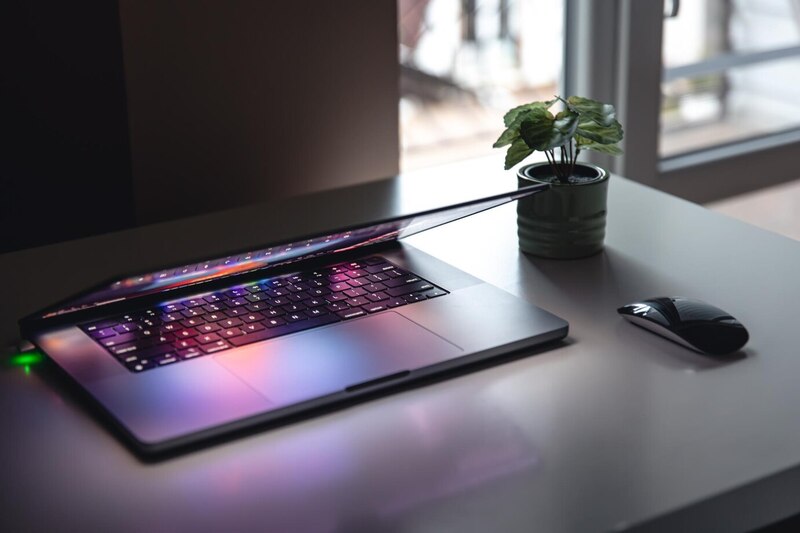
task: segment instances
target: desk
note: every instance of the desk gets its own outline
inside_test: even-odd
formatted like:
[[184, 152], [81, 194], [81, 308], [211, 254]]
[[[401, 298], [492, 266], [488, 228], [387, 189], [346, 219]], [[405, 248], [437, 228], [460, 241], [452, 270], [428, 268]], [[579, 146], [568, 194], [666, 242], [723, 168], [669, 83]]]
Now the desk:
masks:
[[[800, 512], [800, 359], [796, 345], [798, 319], [782, 311], [799, 297], [799, 244], [615, 176], [610, 187], [607, 247], [603, 253], [580, 261], [530, 259], [516, 249], [514, 205], [507, 205], [411, 238], [408, 243], [566, 318], [572, 326], [567, 342], [555, 348], [443, 381], [202, 449], [158, 463], [142, 463], [101, 426], [86, 405], [45, 363], [29, 373], [4, 367], [0, 375], [0, 425], [2, 429], [0, 527], [3, 531], [422, 531], [745, 531]], [[707, 300], [733, 313], [752, 333], [744, 358], [723, 363], [707, 359], [622, 321], [614, 310], [622, 303], [653, 295], [687, 295]], [[45, 297], [36, 277], [66, 268], [58, 264], [41, 265], [42, 258], [119, 248], [120, 259], [108, 254], [105, 268], [117, 268], [117, 261], [135, 261], [151, 235], [184, 226], [162, 225], [0, 257], [0, 269], [18, 296], [30, 290], [32, 302], [16, 300], [15, 313]], [[426, 185], [421, 179], [405, 179], [350, 189], [349, 193], [362, 196], [380, 186], [394, 194]], [[166, 255], [200, 252], [200, 243], [189, 238]], [[72, 272], [57, 290], [72, 291], [84, 274]], [[334, 192], [297, 200], [313, 206], [342, 193]], [[212, 216], [192, 221], [198, 231], [218, 220]], [[12, 329], [8, 308], [3, 316], [2, 332]], [[460, 178], [439, 169], [445, 180]]]

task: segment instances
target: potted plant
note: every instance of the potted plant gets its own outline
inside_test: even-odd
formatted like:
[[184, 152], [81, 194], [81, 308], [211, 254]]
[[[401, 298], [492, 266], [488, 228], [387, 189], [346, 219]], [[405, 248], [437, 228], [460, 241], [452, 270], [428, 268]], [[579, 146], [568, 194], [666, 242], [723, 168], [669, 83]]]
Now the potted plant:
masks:
[[[588, 150], [615, 155], [623, 153], [617, 144], [623, 139], [623, 130], [616, 118], [615, 106], [573, 95], [566, 99], [556, 96], [553, 100], [528, 103], [511, 109], [504, 116], [505, 129], [493, 146], [497, 148], [509, 145], [505, 160], [505, 170], [509, 169], [521, 162], [535, 151], [543, 152], [548, 161], [522, 166], [517, 173], [520, 186], [541, 183], [551, 184], [550, 190], [520, 200], [518, 204], [518, 231], [520, 247], [523, 252], [543, 257], [564, 259], [584, 257], [601, 251], [605, 234], [606, 202], [609, 172], [594, 165], [577, 163], [581, 151]], [[558, 103], [563, 108], [554, 115], [549, 109]]]

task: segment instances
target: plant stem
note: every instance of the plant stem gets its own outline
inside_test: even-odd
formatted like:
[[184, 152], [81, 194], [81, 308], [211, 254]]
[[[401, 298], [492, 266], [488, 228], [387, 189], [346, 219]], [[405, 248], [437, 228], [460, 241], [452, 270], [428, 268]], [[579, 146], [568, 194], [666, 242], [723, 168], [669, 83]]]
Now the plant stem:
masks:
[[577, 157], [577, 146], [573, 146], [572, 140], [571, 139], [569, 144], [570, 154], [570, 175], [573, 175]]
[[550, 165], [552, 170], [553, 170], [555, 176], [557, 177], [557, 169], [555, 165], [554, 160], [551, 160], [551, 151], [549, 150], [545, 150], [544, 152]]

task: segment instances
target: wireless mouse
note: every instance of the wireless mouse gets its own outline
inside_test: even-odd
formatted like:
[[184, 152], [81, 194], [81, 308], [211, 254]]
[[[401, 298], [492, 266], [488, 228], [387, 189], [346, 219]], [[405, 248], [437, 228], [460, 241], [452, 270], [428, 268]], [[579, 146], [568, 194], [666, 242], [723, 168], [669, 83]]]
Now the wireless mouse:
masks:
[[714, 306], [699, 300], [680, 297], [659, 297], [631, 303], [621, 307], [617, 310], [626, 320], [686, 347], [705, 354], [722, 355], [734, 352], [744, 346], [749, 338], [748, 332], [740, 322], [728, 313]]

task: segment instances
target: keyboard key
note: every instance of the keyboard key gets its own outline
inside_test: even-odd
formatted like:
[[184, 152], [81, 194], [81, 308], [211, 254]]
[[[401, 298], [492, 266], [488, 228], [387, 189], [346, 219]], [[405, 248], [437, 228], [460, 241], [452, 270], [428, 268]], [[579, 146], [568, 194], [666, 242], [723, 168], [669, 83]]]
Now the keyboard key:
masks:
[[96, 322], [86, 325], [82, 326], [85, 331], [90, 333], [95, 331], [99, 329], [109, 328], [113, 328], [115, 326], [119, 324], [119, 322], [115, 320], [105, 320]]
[[225, 313], [227, 316], [232, 317], [240, 316], [248, 313], [248, 308], [252, 306], [248, 306], [246, 307], [238, 307], [226, 310]]
[[346, 282], [349, 278], [346, 274], [342, 273], [336, 273], [338, 274], [333, 274], [327, 277], [333, 283], [335, 283]]
[[136, 331], [141, 329], [139, 325], [135, 323], [124, 323], [126, 324], [121, 324], [112, 328], [118, 333], [128, 333]]
[[341, 318], [345, 320], [359, 317], [364, 316], [368, 313], [362, 309], [358, 308], [359, 309], [350, 309], [345, 311], [341, 311], [336, 314]]
[[434, 288], [434, 289], [427, 291], [424, 293], [429, 299], [441, 296], [448, 294], [448, 292], [438, 288]]
[[191, 308], [203, 305], [207, 304], [206, 303], [206, 301], [201, 298], [193, 298], [191, 299], [185, 300], [180, 303], [183, 305], [187, 308]]
[[367, 294], [367, 291], [361, 288], [352, 288], [354, 289], [349, 289], [342, 292], [349, 298], [353, 298]]
[[174, 332], [179, 330], [184, 327], [178, 322], [174, 322], [172, 323], [168, 323], [161, 326], [158, 329], [160, 333], [165, 333]]
[[208, 303], [214, 303], [222, 301], [223, 299], [222, 295], [218, 294], [213, 294], [206, 296], [202, 299], [204, 300]]
[[346, 303], [353, 307], [358, 307], [369, 304], [371, 300], [369, 300], [363, 296], [353, 298], [346, 300]]
[[336, 302], [326, 306], [326, 309], [332, 312], [336, 312], [348, 309], [351, 307], [345, 302]]
[[303, 313], [291, 313], [283, 316], [284, 320], [288, 323], [298, 322], [303, 320], [307, 320], [309, 318]]
[[187, 318], [198, 317], [204, 314], [204, 309], [197, 307], [191, 308], [181, 311], [180, 314]]
[[264, 325], [269, 328], [278, 326], [286, 324], [286, 322], [283, 318], [277, 317], [273, 318], [269, 318], [263, 321]]
[[311, 298], [309, 299], [304, 301], [304, 305], [309, 308], [317, 307], [321, 306], [326, 305], [327, 302], [323, 299], [315, 298]]
[[223, 338], [231, 338], [239, 336], [244, 334], [242, 330], [238, 328], [232, 328], [221, 331], [220, 334]]
[[242, 297], [248, 295], [249, 293], [246, 289], [242, 288], [236, 288], [224, 292], [225, 295], [231, 297], [231, 298]]
[[393, 308], [405, 305], [408, 303], [404, 299], [400, 298], [391, 298], [383, 303], [389, 308]]
[[114, 346], [110, 346], [109, 348], [113, 354], [118, 356], [140, 351], [143, 347], [135, 342], [130, 342], [125, 344], [118, 344]]
[[371, 293], [366, 295], [365, 297], [369, 300], [373, 302], [377, 302], [389, 299], [389, 296], [383, 292], [374, 292], [376, 293]]
[[303, 312], [310, 317], [314, 317], [324, 315], [322, 314], [327, 314], [327, 310], [326, 309], [317, 307], [319, 308], [315, 308], [307, 309]]
[[152, 360], [158, 365], [161, 366], [165, 366], [165, 365], [174, 363], [178, 361], [178, 357], [176, 353], [172, 352], [168, 352], [168, 353], [157, 356]]
[[346, 282], [352, 287], [361, 287], [361, 286], [369, 284], [369, 282], [365, 280], [359, 279], [351, 279]]
[[307, 292], [310, 296], [315, 297], [322, 297], [326, 295], [331, 293], [331, 290], [326, 287], [320, 287], [316, 288], [310, 288]]
[[203, 310], [209, 313], [216, 312], [221, 312], [228, 307], [222, 302], [218, 302], [216, 303], [208, 304], [203, 306]]
[[212, 313], [209, 313], [201, 317], [204, 321], [209, 322], [218, 322], [224, 320], [229, 317], [225, 313], [221, 312], [216, 312]]
[[389, 277], [384, 274], [380, 273], [376, 274], [367, 275], [365, 279], [373, 283], [379, 283], [386, 280], [390, 279]]
[[136, 372], [140, 372], [154, 367], [153, 362], [149, 361], [134, 360], [134, 361], [126, 363], [126, 365], [131, 371]]
[[388, 263], [381, 263], [373, 265], [366, 266], [364, 270], [371, 274], [381, 273], [392, 270], [396, 267]]
[[257, 303], [253, 303], [246, 306], [245, 307], [248, 311], [255, 312], [260, 311], [269, 307], [268, 303], [264, 302], [255, 302]]
[[352, 279], [360, 278], [369, 274], [367, 271], [359, 268], [360, 269], [357, 269], [349, 270], [345, 272], [346, 276]]
[[172, 345], [176, 348], [180, 350], [185, 349], [192, 347], [197, 346], [197, 342], [189, 337], [188, 339], [178, 340]]
[[265, 329], [265, 326], [260, 323], [251, 323], [243, 325], [240, 329], [246, 334], [252, 333], [258, 331]]
[[335, 283], [329, 286], [328, 288], [332, 291], [334, 292], [338, 292], [345, 291], [351, 288], [350, 285], [345, 282], [340, 282], [342, 283]]
[[[201, 335], [204, 334], [212, 333], [221, 329], [220, 325], [216, 323], [207, 323], [209, 324], [204, 324], [196, 328]], [[225, 322], [223, 321], [221, 324]], [[229, 326], [224, 326], [227, 327]]]
[[419, 277], [412, 275], [413, 276], [399, 277], [392, 279], [388, 279], [382, 283], [387, 287], [395, 288], [406, 284], [413, 283], [421, 281]]
[[249, 294], [248, 292], [247, 296], [244, 297], [248, 302], [253, 303], [261, 301], [265, 299], [266, 299], [266, 295], [262, 294], [254, 293], [256, 294]]
[[337, 293], [332, 293], [325, 296], [325, 298], [327, 301], [332, 303], [340, 301], [345, 300], [349, 297], [348, 296], [341, 292], [335, 292]]
[[214, 342], [219, 341], [220, 337], [215, 333], [208, 333], [210, 334], [199, 335], [196, 339], [199, 344], [203, 345]]
[[307, 308], [306, 307], [305, 305], [298, 303], [294, 303], [296, 304], [291, 304], [283, 306], [282, 307], [283, 310], [287, 313], [295, 313], [303, 310]]
[[412, 293], [420, 292], [435, 288], [434, 286], [426, 281], [418, 281], [418, 282], [406, 284], [399, 287], [387, 289], [385, 292], [389, 295], [394, 297], [401, 296]]
[[203, 352], [208, 353], [215, 353], [227, 349], [232, 346], [225, 341], [220, 339], [211, 343], [201, 345], [200, 348]]
[[286, 313], [283, 311], [283, 309], [279, 308], [272, 308], [270, 307], [262, 312], [263, 315], [267, 318], [271, 318], [280, 316]]
[[194, 329], [190, 328], [189, 329], [185, 329], [175, 332], [175, 339], [183, 339], [195, 337], [200, 334]]
[[427, 298], [424, 294], [420, 293], [411, 293], [404, 296], [403, 297], [408, 303], [412, 303], [420, 301], [427, 299]]
[[142, 324], [147, 327], [155, 327], [161, 324], [161, 320], [157, 318], [153, 317], [149, 317], [142, 320]]
[[179, 303], [172, 303], [170, 304], [165, 304], [160, 307], [162, 312], [171, 313], [183, 310], [185, 309], [185, 306]]
[[102, 345], [108, 348], [122, 344], [135, 341], [139, 337], [134, 333], [127, 333], [101, 339], [100, 341]]
[[386, 289], [386, 285], [382, 283], [369, 283], [371, 284], [364, 285], [362, 288], [366, 291], [370, 293], [376, 293], [382, 291]]
[[377, 256], [373, 256], [365, 259], [362, 261], [367, 265], [372, 265], [381, 264], [387, 262], [382, 258]]
[[256, 312], [246, 315], [242, 316], [242, 321], [249, 323], [256, 322], [262, 320], [264, 317], [264, 315], [260, 313]]
[[362, 309], [368, 312], [369, 313], [373, 313], [385, 310], [387, 308], [385, 305], [377, 303], [370, 303], [372, 304], [362, 306]]
[[195, 317], [183, 320], [179, 323], [186, 328], [191, 328], [199, 326], [205, 323], [205, 320], [201, 317]]
[[238, 326], [242, 324], [242, 320], [238, 318], [229, 318], [225, 320], [224, 320], [219, 323], [223, 328], [232, 328]]
[[91, 331], [89, 333], [91, 337], [97, 340], [117, 335], [117, 333], [112, 326], [106, 328], [102, 328]]
[[187, 349], [182, 350], [178, 350], [178, 355], [183, 359], [189, 359], [203, 355], [203, 352], [197, 347], [192, 347]]

